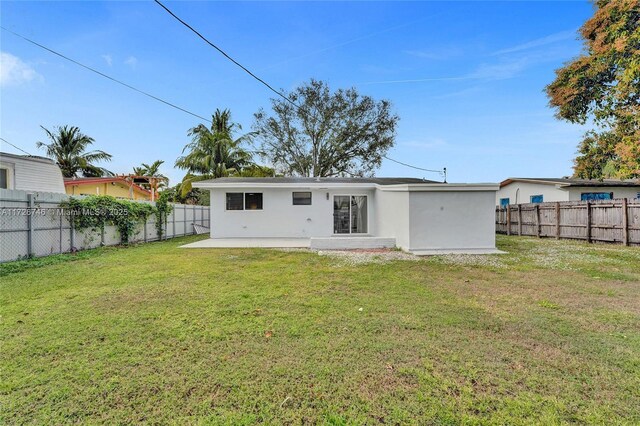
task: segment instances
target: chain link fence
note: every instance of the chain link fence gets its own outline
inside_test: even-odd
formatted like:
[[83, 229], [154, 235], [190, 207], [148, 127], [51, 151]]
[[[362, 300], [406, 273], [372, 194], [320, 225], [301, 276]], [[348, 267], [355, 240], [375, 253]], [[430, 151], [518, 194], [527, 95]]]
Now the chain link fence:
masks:
[[[14, 190], [0, 190], [0, 263], [31, 257], [38, 257], [94, 248], [105, 245], [116, 245], [121, 243], [119, 232], [115, 226], [107, 225], [102, 232], [86, 229], [77, 231], [70, 220], [71, 211], [60, 207], [60, 203], [68, 199], [65, 194], [45, 193], [30, 193]], [[210, 211], [208, 206], [199, 206], [179, 204], [172, 204], [172, 212], [168, 215], [163, 227], [163, 239], [195, 234], [194, 224], [210, 228]], [[144, 224], [140, 224], [135, 233], [130, 239], [131, 243], [149, 242], [158, 240], [155, 215], [152, 215]]]

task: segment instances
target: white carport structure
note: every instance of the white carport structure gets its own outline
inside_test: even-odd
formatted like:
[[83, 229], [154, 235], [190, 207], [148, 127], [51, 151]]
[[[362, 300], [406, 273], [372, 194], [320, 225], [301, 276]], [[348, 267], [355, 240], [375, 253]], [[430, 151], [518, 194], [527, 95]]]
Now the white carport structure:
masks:
[[195, 187], [211, 191], [211, 239], [191, 244], [185, 247], [308, 247], [315, 249], [347, 249], [397, 247], [415, 254], [472, 253], [496, 253], [495, 240], [494, 200], [498, 184], [447, 184], [411, 178], [222, 178], [194, 183]]

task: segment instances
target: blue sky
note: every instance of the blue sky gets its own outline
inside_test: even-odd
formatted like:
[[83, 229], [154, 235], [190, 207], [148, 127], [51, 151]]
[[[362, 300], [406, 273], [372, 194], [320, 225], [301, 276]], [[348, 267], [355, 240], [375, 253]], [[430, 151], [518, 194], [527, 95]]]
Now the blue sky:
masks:
[[[355, 87], [365, 94], [391, 100], [401, 120], [391, 158], [431, 169], [448, 168], [450, 182], [495, 182], [510, 176], [560, 177], [571, 173], [572, 158], [584, 128], [555, 120], [542, 89], [553, 80], [554, 70], [581, 52], [576, 30], [594, 11], [588, 1], [556, 2], [166, 2], [172, 10], [275, 87], [290, 90], [311, 78], [326, 80], [334, 88]], [[206, 117], [217, 108], [230, 108], [234, 119], [249, 132], [255, 110], [268, 106], [271, 93], [181, 26], [153, 2], [1, 2], [0, 7], [2, 25], [110, 75]], [[117, 85], [2, 31], [1, 40], [2, 62], [0, 136], [36, 155], [35, 142], [45, 138], [40, 126], [75, 125], [96, 140], [95, 146], [115, 156], [106, 167], [117, 173], [129, 172], [133, 166], [159, 159], [165, 160], [163, 171], [175, 184], [185, 173], [171, 166], [188, 140], [187, 130], [199, 120]], [[438, 177], [386, 161], [377, 174], [383, 176]], [[1, 150], [20, 153], [3, 142]]]

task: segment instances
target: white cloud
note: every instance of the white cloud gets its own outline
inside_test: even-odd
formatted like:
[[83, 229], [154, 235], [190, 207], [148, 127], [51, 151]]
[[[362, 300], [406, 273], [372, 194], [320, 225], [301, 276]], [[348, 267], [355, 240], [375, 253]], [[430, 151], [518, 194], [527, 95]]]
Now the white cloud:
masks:
[[101, 56], [105, 61], [109, 67], [111, 67], [113, 62], [113, 59], [111, 55], [109, 54], [103, 54], [105, 55], [101, 55]]
[[499, 55], [513, 53], [531, 49], [571, 39], [577, 39], [576, 28], [571, 30], [567, 30], [551, 34], [547, 36], [532, 40], [528, 42], [514, 46], [496, 51], [491, 55]]
[[124, 62], [124, 64], [129, 65], [132, 69], [136, 69], [138, 61], [136, 57], [132, 56], [129, 56]]
[[470, 78], [477, 79], [499, 80], [511, 78], [523, 71], [531, 62], [527, 57], [512, 61], [505, 61], [494, 64], [481, 64], [474, 72], [469, 75]]
[[451, 46], [445, 46], [443, 47], [439, 47], [431, 48], [423, 50], [407, 50], [403, 52], [407, 54], [415, 57], [432, 60], [444, 60], [453, 58], [461, 56], [464, 52], [459, 47]]
[[42, 81], [43, 77], [39, 74], [30, 66], [19, 58], [11, 54], [4, 52], [0, 52], [0, 85], [4, 86], [13, 85], [18, 85], [36, 80], [37, 81]]

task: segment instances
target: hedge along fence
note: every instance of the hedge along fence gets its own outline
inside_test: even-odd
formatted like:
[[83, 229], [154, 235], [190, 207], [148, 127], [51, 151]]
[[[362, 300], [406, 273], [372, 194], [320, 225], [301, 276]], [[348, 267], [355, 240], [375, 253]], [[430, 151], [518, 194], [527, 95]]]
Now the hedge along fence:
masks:
[[[102, 245], [112, 245], [147, 242], [193, 234], [195, 224], [210, 227], [209, 207], [167, 203], [161, 199], [157, 203], [119, 200], [115, 200], [110, 197], [73, 197], [73, 200], [65, 194], [51, 193], [36, 193], [30, 194], [24, 191], [8, 190], [0, 190], [0, 263], [35, 256], [44, 256], [98, 247]], [[111, 213], [122, 213], [122, 208], [131, 214], [121, 218], [84, 215], [78, 214], [78, 209], [89, 208], [95, 202], [89, 200], [95, 200], [96, 207], [111, 208]]]
[[543, 237], [551, 237], [559, 239], [576, 239], [594, 242], [620, 243], [624, 245], [640, 245], [640, 200], [616, 199], [615, 200], [552, 202], [529, 204], [510, 205], [505, 207], [496, 207], [496, 232], [509, 235], [523, 235]]

